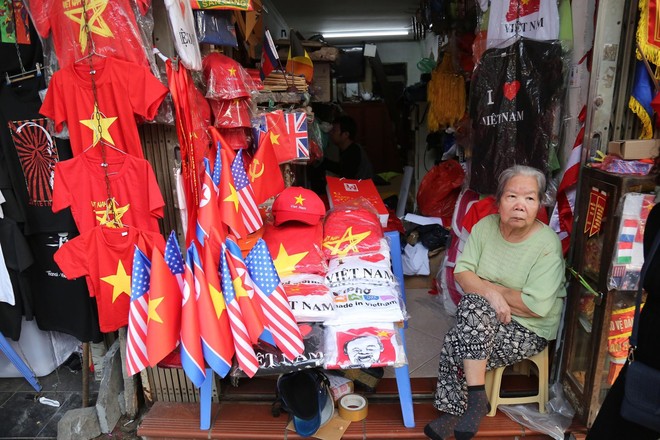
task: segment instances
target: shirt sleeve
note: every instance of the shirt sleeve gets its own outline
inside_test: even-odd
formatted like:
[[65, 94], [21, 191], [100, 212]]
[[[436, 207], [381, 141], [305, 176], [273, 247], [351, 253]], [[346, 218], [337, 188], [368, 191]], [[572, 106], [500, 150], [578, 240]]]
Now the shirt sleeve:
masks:
[[526, 284], [522, 287], [522, 301], [531, 311], [542, 317], [547, 315], [551, 311], [554, 306], [558, 296], [557, 294], [564, 282], [565, 269], [560, 241], [556, 237], [544, 248], [535, 264], [532, 267], [529, 273]]
[[67, 279], [75, 279], [89, 274], [88, 241], [89, 234], [82, 234], [63, 244], [61, 248], [54, 254], [54, 260]]
[[129, 95], [134, 113], [144, 116], [147, 120], [153, 120], [162, 101], [169, 90], [145, 67], [136, 67], [131, 68], [130, 77], [127, 79], [129, 91]]
[[165, 203], [162, 196], [155, 174], [152, 167], [149, 162], [145, 160], [145, 165], [147, 168], [148, 190], [149, 204], [149, 208], [152, 215], [158, 218], [164, 218], [164, 207]]
[[40, 114], [54, 121], [55, 125], [55, 130], [58, 132], [62, 130], [63, 124], [66, 120], [65, 100], [62, 97], [60, 91], [60, 71], [54, 73], [51, 80], [43, 103], [39, 111]]
[[469, 271], [476, 274], [478, 267], [483, 247], [482, 242], [482, 232], [483, 224], [477, 223], [473, 228], [467, 240], [462, 253], [457, 259], [455, 268], [454, 269], [454, 273], [459, 273], [465, 271]]
[[62, 170], [59, 162], [55, 165], [53, 185], [53, 191], [52, 195], [53, 199], [51, 208], [54, 213], [58, 212], [70, 206], [71, 199], [69, 190], [65, 180], [62, 175]]

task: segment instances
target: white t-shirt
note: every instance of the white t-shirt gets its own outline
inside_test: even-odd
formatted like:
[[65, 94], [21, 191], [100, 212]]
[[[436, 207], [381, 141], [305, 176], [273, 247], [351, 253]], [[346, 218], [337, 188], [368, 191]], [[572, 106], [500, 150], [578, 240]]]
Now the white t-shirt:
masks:
[[524, 37], [537, 40], [556, 40], [559, 36], [560, 27], [558, 6], [556, 0], [499, 0], [491, 1], [488, 26], [487, 39], [487, 47], [507, 46], [506, 41], [512, 37]]
[[195, 30], [193, 13], [189, 0], [165, 0], [165, 4], [167, 9], [176, 49], [181, 61], [186, 68], [197, 71], [202, 70], [202, 65], [201, 56]]

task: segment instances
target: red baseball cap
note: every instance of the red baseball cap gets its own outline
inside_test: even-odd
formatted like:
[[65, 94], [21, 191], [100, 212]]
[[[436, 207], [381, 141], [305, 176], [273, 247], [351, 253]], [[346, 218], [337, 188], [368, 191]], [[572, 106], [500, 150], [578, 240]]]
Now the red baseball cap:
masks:
[[278, 226], [285, 222], [292, 221], [296, 221], [311, 225], [316, 225], [325, 216], [325, 207], [322, 201], [317, 194], [310, 190], [305, 188], [292, 186], [285, 189], [279, 194], [273, 203], [272, 208], [272, 212], [274, 219], [274, 224]]
[[203, 73], [207, 88], [206, 98], [213, 99], [230, 99], [250, 97], [250, 90], [257, 90], [254, 82], [242, 66], [236, 61], [229, 57], [216, 52], [212, 52], [204, 57], [203, 62]]

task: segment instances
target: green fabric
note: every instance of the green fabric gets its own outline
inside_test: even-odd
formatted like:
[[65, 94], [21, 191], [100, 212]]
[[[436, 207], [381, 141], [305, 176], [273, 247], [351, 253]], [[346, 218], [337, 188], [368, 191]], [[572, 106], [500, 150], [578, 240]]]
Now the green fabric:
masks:
[[474, 226], [463, 251], [456, 264], [454, 272], [471, 271], [483, 279], [522, 292], [522, 300], [526, 306], [541, 318], [532, 318], [513, 316], [512, 318], [528, 329], [549, 340], [556, 339], [563, 302], [562, 298], [566, 296], [564, 285], [564, 263], [560, 241], [554, 231], [545, 225], [525, 241], [518, 243], [507, 242], [501, 235], [499, 228], [499, 214], [494, 214], [484, 218]]

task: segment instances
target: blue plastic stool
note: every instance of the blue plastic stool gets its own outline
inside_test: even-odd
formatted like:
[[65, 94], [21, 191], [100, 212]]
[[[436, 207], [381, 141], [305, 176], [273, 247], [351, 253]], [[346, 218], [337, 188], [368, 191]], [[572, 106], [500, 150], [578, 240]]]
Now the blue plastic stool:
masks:
[[0, 349], [8, 358], [17, 369], [37, 392], [43, 390], [37, 379], [34, 373], [30, 368], [16, 352], [9, 343], [0, 331]]

